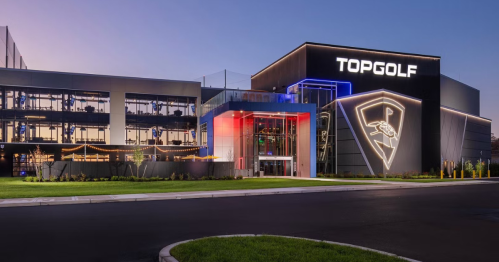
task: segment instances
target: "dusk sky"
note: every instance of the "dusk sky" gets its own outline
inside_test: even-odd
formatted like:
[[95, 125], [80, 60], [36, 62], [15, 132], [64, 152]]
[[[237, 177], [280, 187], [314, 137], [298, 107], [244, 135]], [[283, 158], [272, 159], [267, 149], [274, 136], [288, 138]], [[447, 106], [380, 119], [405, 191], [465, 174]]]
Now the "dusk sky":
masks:
[[90, 0], [80, 1], [60, 0], [32, 1], [18, 0], [0, 0], [0, 26], [8, 25], [29, 69], [169, 79], [190, 80], [225, 69], [250, 75], [258, 71], [306, 41], [441, 56], [441, 73], [481, 90], [481, 116], [494, 119], [492, 132], [499, 134], [499, 117], [497, 101], [499, 93], [499, 27], [499, 1], [310, 1], [269, 0], [235, 1], [219, 1], [211, 0], [197, 1], [149, 0], [145, 1], [115, 0]]

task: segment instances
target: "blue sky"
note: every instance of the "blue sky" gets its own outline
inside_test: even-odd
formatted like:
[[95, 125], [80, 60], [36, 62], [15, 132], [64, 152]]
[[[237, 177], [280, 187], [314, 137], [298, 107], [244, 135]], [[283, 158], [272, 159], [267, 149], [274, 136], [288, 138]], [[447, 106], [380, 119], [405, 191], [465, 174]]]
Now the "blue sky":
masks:
[[246, 74], [253, 74], [306, 41], [442, 56], [441, 72], [481, 90], [481, 115], [496, 120], [493, 124], [493, 132], [499, 135], [499, 114], [497, 105], [499, 76], [499, 30], [498, 1], [326, 1], [254, 0], [250, 1], [208, 0], [201, 1], [147, 0], [143, 1], [117, 0], [96, 1], [48, 0], [44, 1], [2, 0], [0, 4], [0, 25], [8, 25], [29, 69], [190, 80], [225, 69]]

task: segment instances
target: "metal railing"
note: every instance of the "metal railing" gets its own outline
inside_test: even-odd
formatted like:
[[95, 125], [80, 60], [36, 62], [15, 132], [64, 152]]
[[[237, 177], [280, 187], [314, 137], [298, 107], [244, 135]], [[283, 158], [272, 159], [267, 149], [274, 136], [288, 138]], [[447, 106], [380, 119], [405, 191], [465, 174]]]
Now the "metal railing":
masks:
[[264, 92], [260, 92], [241, 90], [224, 90], [206, 102], [201, 106], [201, 114], [202, 116], [213, 110], [218, 107], [228, 102], [251, 102], [274, 103], [298, 103], [298, 96], [294, 94], [268, 93]]

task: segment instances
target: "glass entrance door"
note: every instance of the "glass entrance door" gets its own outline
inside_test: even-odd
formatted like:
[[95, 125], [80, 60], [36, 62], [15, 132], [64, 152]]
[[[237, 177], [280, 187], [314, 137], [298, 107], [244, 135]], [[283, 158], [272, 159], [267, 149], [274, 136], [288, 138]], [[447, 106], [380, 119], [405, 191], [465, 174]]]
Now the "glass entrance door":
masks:
[[260, 171], [264, 173], [262, 174], [265, 176], [291, 176], [291, 160], [260, 160]]

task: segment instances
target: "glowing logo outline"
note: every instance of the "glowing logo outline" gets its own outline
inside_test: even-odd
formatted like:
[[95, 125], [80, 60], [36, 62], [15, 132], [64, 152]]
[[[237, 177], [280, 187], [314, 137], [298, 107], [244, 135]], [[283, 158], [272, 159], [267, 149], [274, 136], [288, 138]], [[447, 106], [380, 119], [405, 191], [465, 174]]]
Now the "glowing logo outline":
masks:
[[[357, 117], [365, 137], [373, 149], [382, 160], [386, 168], [389, 170], [392, 164], [398, 148], [403, 127], [405, 112], [405, 107], [397, 101], [390, 98], [381, 97], [366, 102], [360, 105], [355, 107]], [[384, 108], [383, 114], [386, 121], [382, 120], [376, 121], [369, 123], [365, 120], [364, 110], [380, 104], [385, 104], [397, 109], [400, 111], [399, 127], [396, 131], [389, 123], [389, 119], [390, 115], [393, 115], [393, 110], [389, 107]], [[381, 145], [391, 148], [393, 151], [389, 158], [385, 155], [385, 152], [381, 149]], [[383, 138], [381, 142], [372, 137], [378, 134], [381, 134]], [[368, 134], [366, 130], [368, 128], [373, 128], [373, 130]], [[384, 142], [388, 138], [388, 143]]]

